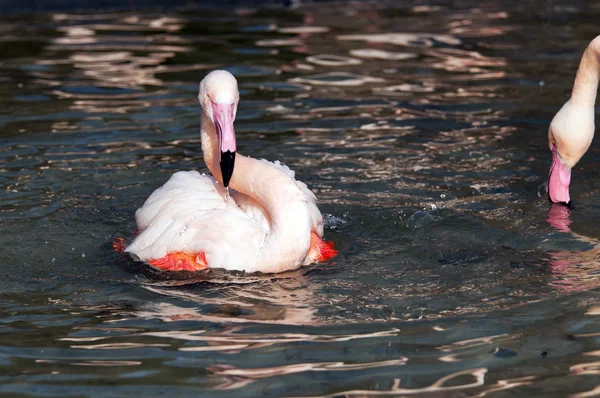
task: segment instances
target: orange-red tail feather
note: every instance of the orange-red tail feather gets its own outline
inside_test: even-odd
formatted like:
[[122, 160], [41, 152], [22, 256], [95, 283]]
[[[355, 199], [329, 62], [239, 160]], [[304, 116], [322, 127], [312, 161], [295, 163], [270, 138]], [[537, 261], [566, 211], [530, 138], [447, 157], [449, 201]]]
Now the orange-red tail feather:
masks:
[[[149, 264], [158, 269], [166, 271], [196, 271], [208, 268], [205, 252], [201, 252], [197, 254], [191, 254], [180, 252], [173, 252], [161, 258], [148, 261]], [[115, 238], [112, 243], [113, 248], [120, 254], [124, 254], [126, 246], [126, 241], [122, 238]]]
[[112, 245], [113, 247], [117, 252], [122, 254], [124, 251], [126, 246], [125, 244], [125, 240], [122, 238], [117, 238], [113, 240]]
[[314, 261], [323, 262], [328, 260], [334, 257], [338, 252], [333, 247], [333, 242], [326, 242], [321, 239], [317, 233], [313, 231], [311, 234], [311, 242], [308, 256], [310, 259], [314, 259]]
[[158, 269], [166, 271], [196, 271], [208, 268], [205, 253], [201, 251], [198, 255], [179, 252], [173, 252], [161, 258], [148, 261], [149, 264]]

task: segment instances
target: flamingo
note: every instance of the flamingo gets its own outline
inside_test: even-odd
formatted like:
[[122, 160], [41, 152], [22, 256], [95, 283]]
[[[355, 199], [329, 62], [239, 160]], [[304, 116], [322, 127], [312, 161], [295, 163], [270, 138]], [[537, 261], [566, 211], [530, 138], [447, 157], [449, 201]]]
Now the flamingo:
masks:
[[578, 162], [588, 149], [593, 139], [595, 127], [594, 120], [594, 109], [600, 74], [600, 36], [596, 36], [588, 45], [581, 59], [574, 83], [571, 97], [554, 117], [550, 125], [548, 134], [549, 144], [553, 159], [548, 178], [548, 191], [549, 199], [555, 203], [570, 203], [569, 187], [571, 178], [571, 170]]
[[122, 238], [115, 243], [115, 248], [160, 270], [169, 271], [195, 271], [211, 268], [252, 272], [277, 273], [295, 269], [314, 262], [323, 262], [336, 255], [333, 244], [323, 241], [323, 218], [316, 204], [316, 197], [303, 182], [295, 180], [293, 171], [280, 163], [254, 159], [236, 153], [236, 139], [234, 125], [239, 97], [237, 82], [232, 74], [223, 70], [217, 70], [208, 74], [200, 83], [199, 100], [201, 107], [201, 137], [204, 160], [212, 176], [201, 174], [197, 171], [178, 171], [164, 185], [154, 191], [135, 215], [138, 233], [128, 246]]

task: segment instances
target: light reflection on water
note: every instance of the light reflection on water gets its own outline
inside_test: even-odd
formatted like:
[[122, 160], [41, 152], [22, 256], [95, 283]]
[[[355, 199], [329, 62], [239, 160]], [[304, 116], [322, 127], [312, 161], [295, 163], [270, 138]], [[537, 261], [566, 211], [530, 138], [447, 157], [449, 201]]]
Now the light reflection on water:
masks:
[[[560, 4], [489, 1], [476, 6], [444, 3], [402, 7], [386, 4], [307, 4], [296, 9], [256, 8], [190, 10], [161, 12], [61, 13], [4, 18], [0, 56], [0, 178], [6, 188], [0, 196], [0, 235], [4, 244], [3, 277], [0, 281], [0, 362], [3, 393], [48, 396], [199, 396], [508, 396], [597, 396], [599, 305], [595, 293], [599, 286], [598, 257], [597, 149], [592, 148], [573, 174], [574, 208], [551, 206], [537, 194], [550, 161], [544, 137], [551, 116], [567, 98], [581, 51], [596, 33], [597, 5], [570, 6], [567, 14]], [[192, 276], [161, 276], [135, 263], [122, 262], [113, 252], [109, 242], [134, 230], [133, 213], [151, 192], [178, 169], [203, 169], [196, 86], [207, 70], [226, 67], [238, 77], [242, 99], [236, 127], [241, 153], [285, 162], [317, 193], [326, 221], [327, 235], [341, 253], [330, 263], [275, 276], [214, 272]]]

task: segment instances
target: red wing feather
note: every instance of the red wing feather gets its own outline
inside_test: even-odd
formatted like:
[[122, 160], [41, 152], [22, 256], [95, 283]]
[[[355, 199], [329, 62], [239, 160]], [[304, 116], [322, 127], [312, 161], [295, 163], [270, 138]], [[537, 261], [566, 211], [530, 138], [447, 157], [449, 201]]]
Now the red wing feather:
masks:
[[323, 262], [328, 260], [334, 257], [338, 252], [333, 247], [333, 242], [326, 242], [321, 239], [317, 233], [313, 231], [311, 234], [311, 242], [308, 256], [309, 258], [319, 262]]
[[166, 271], [196, 271], [208, 268], [205, 253], [201, 252], [198, 254], [191, 254], [180, 252], [173, 252], [161, 258], [148, 261], [149, 264], [158, 269]]

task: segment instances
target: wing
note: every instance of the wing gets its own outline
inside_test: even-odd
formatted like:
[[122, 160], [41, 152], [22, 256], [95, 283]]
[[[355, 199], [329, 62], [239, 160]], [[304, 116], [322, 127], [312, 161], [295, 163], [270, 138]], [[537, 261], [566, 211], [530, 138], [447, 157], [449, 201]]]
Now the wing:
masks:
[[207, 251], [223, 238], [221, 231], [228, 231], [227, 235], [242, 234], [247, 237], [260, 232], [260, 228], [240, 209], [234, 200], [227, 200], [225, 188], [212, 177], [200, 174], [196, 171], [182, 171], [174, 174], [164, 185], [153, 192], [136, 214], [136, 221], [139, 234], [125, 250], [136, 255], [142, 262], [163, 257], [169, 253], [178, 251], [193, 252]]
[[164, 214], [168, 212], [181, 211], [185, 213], [192, 211], [225, 208], [227, 204], [224, 198], [224, 188], [212, 177], [200, 173], [196, 171], [181, 171], [172, 175], [170, 179], [161, 187], [155, 190], [146, 201], [142, 207], [136, 211], [135, 217], [139, 233], [144, 231], [156, 216], [160, 214]]

